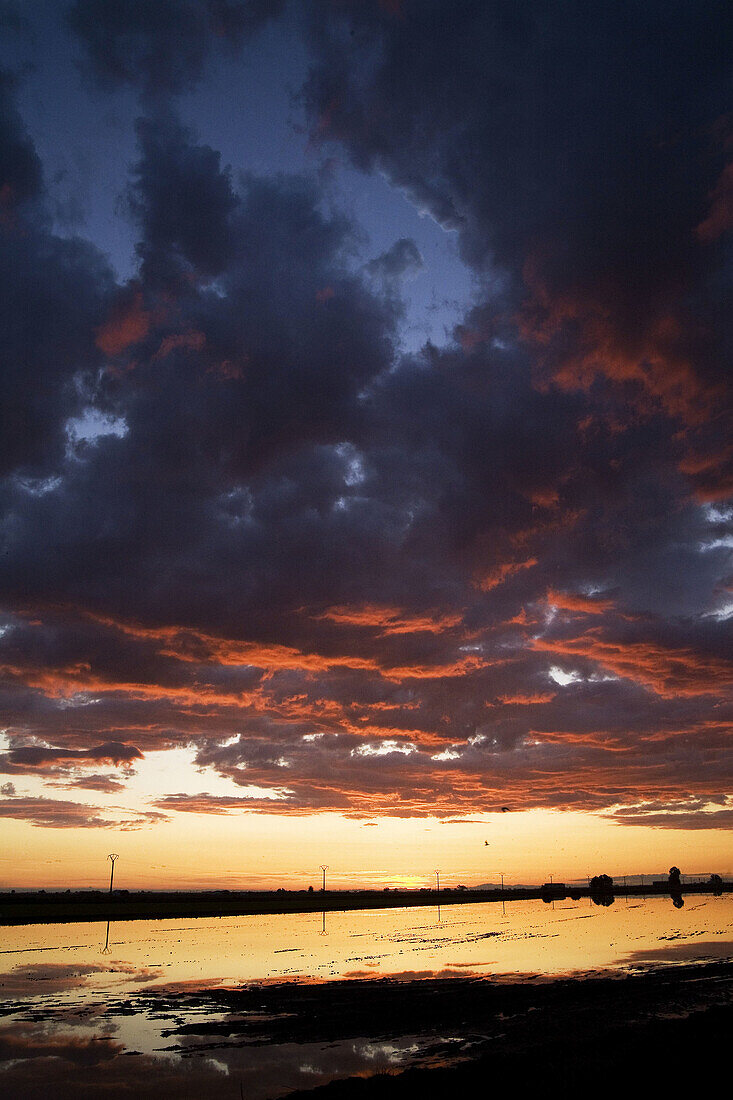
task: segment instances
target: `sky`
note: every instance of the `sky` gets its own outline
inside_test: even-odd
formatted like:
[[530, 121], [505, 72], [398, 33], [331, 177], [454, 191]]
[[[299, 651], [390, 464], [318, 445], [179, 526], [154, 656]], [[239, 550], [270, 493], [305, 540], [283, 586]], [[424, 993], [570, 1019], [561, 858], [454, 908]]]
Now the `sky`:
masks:
[[730, 233], [733, 210], [730, 26], [725, 3], [617, 0], [602, 5], [542, 0], [136, 0], [2, 0], [0, 13], [0, 685], [0, 887], [102, 886], [114, 851], [120, 887], [307, 887], [329, 866], [329, 885], [428, 885], [439, 867], [444, 885], [634, 873], [733, 871], [731, 766], [733, 566], [733, 437], [730, 430]]

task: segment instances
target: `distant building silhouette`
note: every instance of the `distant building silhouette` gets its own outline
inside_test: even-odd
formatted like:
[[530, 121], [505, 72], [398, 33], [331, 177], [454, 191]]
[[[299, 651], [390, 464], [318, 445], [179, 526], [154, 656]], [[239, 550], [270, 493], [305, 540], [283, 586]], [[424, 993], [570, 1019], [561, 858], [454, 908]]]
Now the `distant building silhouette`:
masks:
[[551, 881], [543, 884], [540, 889], [540, 895], [543, 901], [548, 902], [553, 900], [565, 898], [567, 895], [567, 888], [565, 883]]

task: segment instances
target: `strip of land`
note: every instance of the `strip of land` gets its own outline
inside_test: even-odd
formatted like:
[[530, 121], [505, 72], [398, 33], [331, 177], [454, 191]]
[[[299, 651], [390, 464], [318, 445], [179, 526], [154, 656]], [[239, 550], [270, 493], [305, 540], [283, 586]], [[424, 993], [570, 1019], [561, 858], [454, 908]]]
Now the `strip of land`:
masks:
[[[590, 892], [587, 888], [488, 889], [474, 890], [469, 889], [350, 891], [289, 891], [139, 892], [115, 891], [111, 893], [90, 891], [68, 892], [0, 892], [0, 925], [65, 923], [81, 921], [158, 919], [252, 915], [266, 915], [396, 908], [541, 899], [549, 903], [566, 898], [575, 900], [589, 896], [599, 905], [613, 904], [615, 897], [669, 895], [666, 886], [638, 887], [634, 885], [599, 894]], [[681, 895], [733, 892], [733, 882], [724, 882], [713, 891], [709, 883], [692, 883], [682, 886]]]

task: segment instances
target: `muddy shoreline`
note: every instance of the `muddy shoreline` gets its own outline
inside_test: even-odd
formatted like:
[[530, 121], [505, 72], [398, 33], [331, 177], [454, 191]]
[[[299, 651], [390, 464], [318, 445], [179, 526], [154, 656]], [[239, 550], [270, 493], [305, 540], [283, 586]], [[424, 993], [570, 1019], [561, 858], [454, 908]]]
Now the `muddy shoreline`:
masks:
[[621, 979], [589, 979], [514, 987], [499, 1011], [487, 1012], [487, 1005], [474, 1005], [469, 995], [464, 1015], [474, 1035], [479, 1028], [483, 1039], [469, 1047], [464, 1058], [440, 1065], [410, 1067], [399, 1073], [345, 1078], [289, 1095], [317, 1100], [371, 1100], [420, 1096], [447, 1096], [466, 1090], [509, 1092], [520, 1085], [523, 1091], [557, 1095], [581, 1086], [605, 1096], [623, 1088], [636, 1097], [648, 1089], [677, 1095], [687, 1089], [704, 1087], [721, 1078], [730, 1080], [727, 1055], [733, 1024], [733, 966], [729, 964], [680, 968]]
[[[12, 1061], [1, 1083], [25, 1098], [47, 1097], [50, 1071], [56, 1100], [141, 1095], [153, 1079], [158, 1098], [237, 1098], [251, 1059], [268, 1057], [272, 1083], [260, 1096], [306, 1096], [326, 1100], [370, 1100], [377, 1097], [444, 1096], [459, 1088], [530, 1088], [553, 1094], [580, 1085], [605, 1094], [624, 1086], [637, 1096], [641, 1086], [660, 1086], [678, 1092], [680, 1084], [705, 1084], [719, 1067], [726, 1075], [727, 1046], [733, 1021], [733, 959], [659, 966], [650, 955], [631, 973], [575, 975], [548, 980], [539, 975], [519, 975], [500, 981], [483, 977], [353, 980], [256, 983], [228, 988], [157, 987], [107, 1001], [95, 1017], [100, 1038], [65, 1055], [59, 1046], [49, 1047], [54, 1007], [29, 1006], [16, 1027], [37, 1049], [29, 1062]], [[303, 1073], [289, 1076], [302, 1087], [286, 1083], [280, 1052], [287, 1050], [296, 1063], [338, 1057], [368, 1040], [375, 1050], [414, 1044], [415, 1054], [403, 1065], [342, 1069], [349, 1063], [334, 1061], [330, 1082], [306, 1088]], [[156, 1058], [119, 1045], [112, 1022], [122, 1017], [152, 1017], [160, 1023], [163, 1040]], [[68, 1020], [71, 1007], [55, 1010]], [[5, 1057], [17, 1057], [19, 1049], [8, 1049]]]

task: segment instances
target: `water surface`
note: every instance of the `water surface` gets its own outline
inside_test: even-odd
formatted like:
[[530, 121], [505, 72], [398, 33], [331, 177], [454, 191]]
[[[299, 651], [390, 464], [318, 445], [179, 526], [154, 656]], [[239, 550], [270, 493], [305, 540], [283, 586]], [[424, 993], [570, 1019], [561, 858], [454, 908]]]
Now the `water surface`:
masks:
[[238, 1014], [216, 997], [224, 990], [286, 982], [321, 984], [353, 979], [398, 981], [479, 976], [497, 981], [547, 980], [568, 974], [621, 973], [674, 963], [733, 957], [733, 896], [688, 895], [681, 910], [666, 897], [618, 899], [608, 908], [581, 901], [490, 903], [329, 913], [19, 926], [3, 928], [0, 967], [3, 1007], [0, 1022], [0, 1089], [25, 1096], [48, 1095], [48, 1080], [55, 1080], [54, 1096], [146, 1095], [143, 1077], [154, 1070], [160, 1096], [238, 1096], [240, 1082], [249, 1100], [263, 1100], [341, 1076], [464, 1057], [474, 1040], [465, 1034], [413, 1033], [407, 1020], [399, 1034], [382, 1035], [375, 1021], [374, 1033], [337, 1041], [289, 1043], [270, 1001], [273, 1035], [268, 1039], [268, 1021], [250, 1005]]

